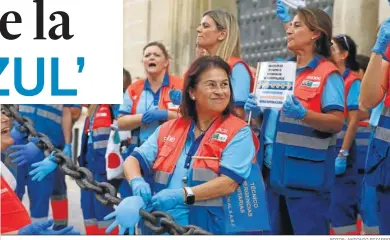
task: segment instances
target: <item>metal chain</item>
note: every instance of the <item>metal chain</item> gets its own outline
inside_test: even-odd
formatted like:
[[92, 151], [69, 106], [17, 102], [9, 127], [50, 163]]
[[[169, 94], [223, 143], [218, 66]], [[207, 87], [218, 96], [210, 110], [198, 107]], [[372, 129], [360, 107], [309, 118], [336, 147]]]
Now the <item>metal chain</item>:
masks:
[[[28, 118], [21, 116], [15, 106], [11, 104], [2, 104], [1, 107], [4, 114], [8, 117], [17, 121], [21, 126], [21, 131], [26, 133], [28, 135], [28, 139], [35, 137], [39, 139], [36, 143], [38, 147], [44, 151], [45, 156], [49, 156], [53, 151], [55, 157], [54, 161], [57, 163], [59, 168], [63, 171], [65, 175], [71, 176], [76, 182], [81, 189], [95, 192], [97, 200], [106, 206], [119, 205], [122, 199], [117, 197], [117, 192], [114, 186], [106, 182], [97, 182], [93, 177], [93, 175], [87, 168], [78, 166], [66, 155], [59, 149], [54, 146], [48, 137], [44, 134], [37, 132], [32, 121]], [[140, 215], [143, 220], [145, 225], [153, 232], [157, 234], [161, 234], [168, 233], [172, 235], [209, 235], [212, 234], [194, 225], [182, 226], [177, 223], [173, 220], [172, 216], [164, 212], [156, 211], [150, 213], [142, 209], [140, 211]]]

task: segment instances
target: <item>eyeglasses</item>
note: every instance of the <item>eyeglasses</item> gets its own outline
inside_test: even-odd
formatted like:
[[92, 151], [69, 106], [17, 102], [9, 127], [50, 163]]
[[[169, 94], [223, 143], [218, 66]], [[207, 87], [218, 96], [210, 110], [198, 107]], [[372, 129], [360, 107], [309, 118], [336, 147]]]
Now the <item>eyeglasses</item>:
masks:
[[348, 51], [350, 50], [350, 47], [347, 40], [346, 35], [338, 35], [334, 38], [338, 39], [343, 38], [343, 39]]

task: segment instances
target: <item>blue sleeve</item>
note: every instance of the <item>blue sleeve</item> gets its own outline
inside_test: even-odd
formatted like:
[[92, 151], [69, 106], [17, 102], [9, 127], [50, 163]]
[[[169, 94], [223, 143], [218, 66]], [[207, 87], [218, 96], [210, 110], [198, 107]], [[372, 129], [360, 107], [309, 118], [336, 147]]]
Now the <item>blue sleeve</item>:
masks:
[[123, 102], [120, 106], [119, 109], [119, 114], [123, 114], [127, 115], [131, 113], [132, 105], [133, 104], [132, 100], [129, 95], [128, 91], [124, 94]]
[[361, 81], [354, 81], [352, 84], [348, 93], [347, 100], [347, 108], [349, 111], [358, 110], [359, 110], [359, 103], [358, 99], [360, 94], [360, 91]]
[[250, 175], [252, 161], [256, 153], [251, 131], [249, 127], [245, 126], [235, 135], [231, 141], [224, 150], [222, 154], [222, 158], [220, 166], [220, 173], [225, 175], [231, 178], [240, 184]]
[[233, 67], [232, 72], [231, 82], [234, 96], [235, 106], [239, 106], [242, 107], [244, 106], [249, 94], [250, 88], [251, 77], [250, 74], [243, 63], [238, 63]]
[[114, 114], [114, 118], [118, 118], [119, 112], [119, 110], [120, 104], [112, 104], [111, 106], [113, 114]]
[[322, 111], [326, 113], [326, 112], [333, 111], [344, 111], [344, 81], [342, 77], [339, 73], [333, 73], [328, 76], [328, 77], [327, 81], [324, 87], [323, 93], [321, 101]]
[[131, 155], [137, 159], [145, 175], [146, 174], [150, 174], [152, 170], [152, 167], [154, 162], [157, 157], [158, 145], [158, 136], [160, 128], [159, 126], [154, 132], [140, 147], [135, 148]]

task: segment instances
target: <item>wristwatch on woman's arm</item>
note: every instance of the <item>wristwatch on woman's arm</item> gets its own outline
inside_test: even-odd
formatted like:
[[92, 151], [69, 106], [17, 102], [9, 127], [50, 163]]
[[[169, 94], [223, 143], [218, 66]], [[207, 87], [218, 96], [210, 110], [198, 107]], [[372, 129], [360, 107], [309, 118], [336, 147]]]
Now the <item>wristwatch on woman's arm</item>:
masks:
[[195, 202], [195, 196], [191, 188], [189, 187], [184, 187], [185, 197], [185, 203], [189, 205], [193, 205]]

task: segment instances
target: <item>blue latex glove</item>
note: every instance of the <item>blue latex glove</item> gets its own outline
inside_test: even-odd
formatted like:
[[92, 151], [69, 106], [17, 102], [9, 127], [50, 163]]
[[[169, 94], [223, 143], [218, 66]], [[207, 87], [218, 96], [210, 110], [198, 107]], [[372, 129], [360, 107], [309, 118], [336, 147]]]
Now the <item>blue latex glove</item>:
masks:
[[292, 18], [289, 12], [288, 7], [281, 1], [283, 0], [279, 0], [277, 1], [276, 14], [282, 21], [284, 23], [290, 22], [292, 19]]
[[70, 158], [72, 158], [72, 147], [70, 143], [66, 143], [68, 144], [65, 144], [63, 151], [65, 155], [66, 155]]
[[156, 194], [156, 195], [152, 197], [152, 206], [154, 210], [159, 211], [165, 211], [170, 210], [172, 209], [178, 205], [184, 204], [184, 190], [182, 189], [164, 189]]
[[388, 18], [381, 26], [378, 34], [376, 42], [373, 48], [372, 47], [372, 52], [374, 52], [377, 54], [384, 54], [385, 51], [387, 47], [390, 43], [390, 18]]
[[302, 119], [306, 116], [307, 112], [307, 109], [304, 107], [303, 106], [295, 96], [291, 95], [288, 95], [282, 107], [282, 111], [287, 117], [297, 119]]
[[74, 230], [72, 226], [69, 226], [57, 231], [56, 230], [48, 229], [53, 225], [54, 221], [52, 220], [46, 220], [48, 221], [38, 222], [32, 223], [20, 229], [18, 232], [19, 235], [80, 235], [79, 231]]
[[347, 159], [344, 157], [338, 156], [335, 161], [335, 173], [336, 175], [340, 175], [344, 173], [345, 173], [347, 166]]
[[257, 103], [256, 97], [255, 95], [251, 93], [248, 98], [244, 106], [244, 109], [246, 113], [252, 112], [252, 117], [256, 117], [260, 115], [262, 112], [261, 108], [259, 107]]
[[136, 177], [129, 181], [129, 183], [132, 189], [133, 193], [134, 196], [138, 196], [142, 197], [143, 201], [144, 201], [145, 205], [148, 205], [151, 199], [152, 194], [151, 193], [151, 189], [149, 184], [141, 177]]
[[145, 124], [149, 124], [154, 121], [164, 121], [168, 119], [168, 111], [166, 110], [161, 110], [158, 109], [154, 110], [150, 110], [143, 114], [141, 122]]
[[124, 199], [121, 202], [116, 208], [114, 212], [111, 213], [104, 217], [105, 221], [115, 218], [114, 222], [106, 229], [106, 234], [110, 233], [113, 229], [119, 225], [119, 235], [123, 235], [128, 228], [129, 232], [129, 235], [134, 235], [134, 227], [137, 222], [141, 219], [139, 212], [140, 209], [145, 207], [144, 201], [141, 197], [137, 196], [132, 196]]
[[176, 89], [172, 89], [169, 91], [169, 95], [171, 102], [175, 105], [180, 105], [182, 100], [182, 92], [180, 90]]
[[53, 160], [55, 158], [53, 153], [47, 157], [43, 160], [39, 162], [35, 163], [34, 163], [30, 166], [33, 168], [35, 168], [28, 173], [30, 174], [28, 175], [33, 176], [32, 179], [33, 181], [37, 181], [39, 182], [43, 180], [47, 175], [51, 173], [56, 169], [57, 165]]
[[13, 126], [10, 133], [10, 136], [13, 138], [14, 142], [15, 145], [24, 144], [27, 142], [27, 134], [26, 132], [22, 132], [20, 131], [21, 125], [16, 121], [14, 121], [13, 124]]
[[9, 157], [13, 158], [12, 163], [19, 165], [17, 166], [22, 166], [26, 164], [30, 164], [41, 160], [43, 160], [38, 156], [44, 152], [33, 142], [30, 142], [24, 145], [14, 145], [8, 148], [7, 151], [15, 151], [11, 153], [10, 152]]

